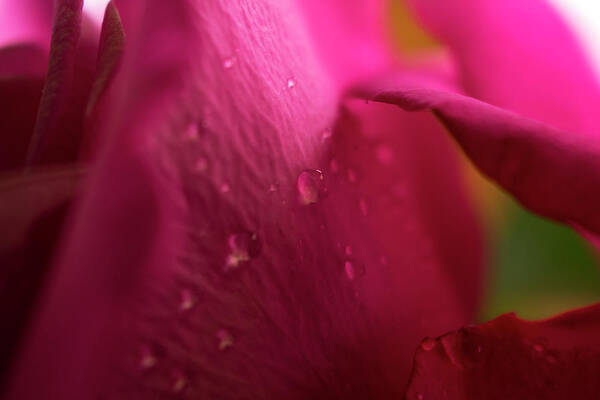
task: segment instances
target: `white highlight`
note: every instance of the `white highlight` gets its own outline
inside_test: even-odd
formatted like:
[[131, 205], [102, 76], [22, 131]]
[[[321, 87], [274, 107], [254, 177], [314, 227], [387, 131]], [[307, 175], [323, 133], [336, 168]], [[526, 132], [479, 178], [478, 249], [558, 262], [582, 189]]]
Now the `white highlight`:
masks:
[[563, 16], [571, 28], [581, 41], [583, 46], [595, 68], [597, 76], [600, 76], [600, 39], [600, 8], [600, 2], [592, 0], [549, 0]]
[[103, 18], [104, 12], [109, 0], [84, 0], [84, 4], [83, 9], [85, 13], [91, 17], [100, 24], [101, 24]]

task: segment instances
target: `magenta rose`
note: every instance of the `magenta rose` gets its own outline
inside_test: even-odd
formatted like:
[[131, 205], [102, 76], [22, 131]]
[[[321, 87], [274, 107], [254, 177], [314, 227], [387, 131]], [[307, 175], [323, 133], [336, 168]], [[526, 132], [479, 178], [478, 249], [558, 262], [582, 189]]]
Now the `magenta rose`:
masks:
[[47, 1], [23, 0], [5, 6], [0, 35], [1, 146], [0, 217], [1, 302], [0, 397], [7, 399], [440, 399], [596, 399], [600, 394], [600, 309], [595, 305], [540, 322], [522, 321], [512, 314], [472, 326], [481, 296], [485, 256], [482, 232], [463, 183], [455, 141], [475, 165], [525, 206], [543, 216], [571, 225], [593, 241], [600, 230], [600, 149], [596, 132], [600, 89], [575, 39], [555, 12], [543, 0], [413, 0], [409, 2], [425, 27], [447, 46], [447, 53], [416, 60], [397, 53], [385, 32], [386, 2], [371, 0], [122, 0], [108, 5], [100, 31], [82, 12], [82, 0], [57, 0], [52, 10]]

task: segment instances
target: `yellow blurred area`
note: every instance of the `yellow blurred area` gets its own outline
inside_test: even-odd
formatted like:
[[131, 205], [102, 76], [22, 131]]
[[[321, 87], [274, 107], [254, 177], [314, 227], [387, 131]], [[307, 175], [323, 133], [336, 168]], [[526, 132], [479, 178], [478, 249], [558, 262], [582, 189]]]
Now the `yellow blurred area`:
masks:
[[403, 53], [417, 53], [424, 50], [434, 50], [442, 47], [435, 39], [421, 28], [404, 1], [400, 0], [388, 0], [389, 20], [388, 24], [393, 41]]

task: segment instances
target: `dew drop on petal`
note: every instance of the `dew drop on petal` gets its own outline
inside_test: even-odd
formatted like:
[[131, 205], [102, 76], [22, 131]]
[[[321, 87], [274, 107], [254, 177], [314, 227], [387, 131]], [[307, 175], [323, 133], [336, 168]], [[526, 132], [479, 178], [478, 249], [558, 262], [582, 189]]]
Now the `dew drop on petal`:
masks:
[[234, 341], [233, 337], [230, 332], [225, 329], [221, 329], [217, 332], [216, 336], [218, 343], [218, 350], [223, 351], [230, 347], [232, 347], [234, 343]]
[[309, 170], [305, 170], [300, 173], [297, 179], [297, 187], [300, 203], [304, 205], [312, 204], [318, 202], [319, 198], [325, 191], [324, 178], [322, 171], [314, 169]]
[[533, 347], [536, 352], [540, 353], [544, 352], [544, 347], [540, 344], [534, 344]]
[[345, 253], [347, 256], [351, 256], [352, 254], [352, 247], [350, 245], [346, 245], [345, 248]]
[[143, 346], [141, 350], [141, 352], [139, 362], [139, 367], [144, 370], [150, 369], [151, 368], [155, 366], [157, 362], [157, 358], [156, 357], [148, 346]]
[[275, 192], [279, 190], [279, 184], [277, 183], [273, 183], [269, 185], [268, 191], [271, 192]]
[[427, 337], [421, 342], [421, 348], [426, 351], [430, 351], [436, 346], [436, 342], [435, 339], [434, 339]]
[[206, 159], [202, 157], [201, 157], [197, 159], [194, 165], [194, 170], [197, 172], [205, 172], [208, 166], [208, 163]]
[[230, 190], [230, 186], [226, 183], [222, 183], [219, 188], [222, 194], [223, 193], [228, 193]]
[[290, 77], [287, 81], [287, 88], [290, 89], [294, 88], [296, 85], [296, 79], [294, 77]]
[[261, 250], [261, 244], [256, 233], [248, 232], [242, 232], [240, 233], [233, 234], [228, 237], [228, 246], [229, 252], [226, 258], [225, 267], [225, 272], [239, 267], [243, 263], [248, 261], [258, 256]]
[[198, 124], [194, 122], [190, 123], [189, 123], [185, 131], [185, 138], [189, 140], [194, 140], [198, 139], [199, 135], [199, 133]]
[[354, 183], [355, 183], [357, 178], [356, 179], [356, 174], [354, 170], [350, 169], [349, 169], [347, 173], [349, 182]]
[[381, 145], [376, 148], [376, 157], [379, 162], [384, 165], [389, 165], [393, 163], [394, 155], [393, 151], [389, 146]]
[[344, 266], [344, 268], [346, 276], [349, 280], [354, 280], [364, 275], [365, 273], [365, 269], [363, 265], [358, 263], [353, 263], [349, 261], [345, 261]]
[[189, 310], [193, 308], [196, 302], [196, 300], [193, 295], [191, 291], [187, 289], [185, 289], [181, 291], [180, 295], [179, 312], [184, 312]]
[[482, 347], [480, 344], [477, 348], [477, 352], [480, 353], [482, 352]]
[[171, 388], [174, 393], [179, 393], [183, 391], [187, 385], [188, 384], [188, 380], [184, 373], [179, 370], [174, 370], [172, 373], [172, 377], [173, 381], [172, 386]]
[[368, 214], [368, 209], [366, 201], [363, 199], [362, 198], [359, 202], [359, 207], [362, 215], [366, 217]]
[[234, 66], [236, 62], [236, 58], [234, 57], [228, 57], [223, 60], [223, 68], [226, 69], [230, 69]]
[[417, 400], [423, 400], [424, 398], [424, 396], [423, 395], [419, 393], [418, 395], [417, 393]]
[[334, 159], [333, 158], [330, 162], [330, 168], [333, 173], [338, 173], [340, 168], [338, 161]]
[[332, 131], [330, 128], [326, 128], [322, 131], [322, 135], [321, 138], [322, 142], [326, 142], [328, 140], [332, 137]]

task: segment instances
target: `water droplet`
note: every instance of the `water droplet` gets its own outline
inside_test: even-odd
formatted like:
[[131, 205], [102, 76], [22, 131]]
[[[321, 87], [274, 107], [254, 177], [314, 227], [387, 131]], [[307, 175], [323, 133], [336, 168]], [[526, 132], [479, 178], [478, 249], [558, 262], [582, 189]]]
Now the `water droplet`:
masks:
[[226, 183], [222, 183], [220, 187], [221, 194], [222, 193], [228, 193], [230, 190], [230, 186]]
[[223, 68], [226, 69], [230, 69], [236, 64], [237, 60], [235, 56], [230, 56], [232, 57], [228, 57], [223, 60]]
[[394, 157], [394, 153], [392, 149], [388, 146], [382, 145], [377, 147], [376, 152], [376, 157], [379, 162], [384, 165], [388, 165], [392, 164]]
[[426, 351], [431, 351], [436, 345], [436, 340], [431, 338], [427, 337], [421, 342], [421, 348]]
[[482, 352], [482, 346], [480, 345], [478, 346], [477, 347], [477, 352], [480, 353]]
[[186, 129], [185, 133], [185, 137], [189, 140], [195, 140], [199, 137], [199, 133], [198, 124], [194, 122], [191, 122]]
[[230, 332], [224, 329], [220, 329], [217, 333], [216, 335], [218, 342], [218, 350], [223, 351], [230, 347], [232, 347], [234, 343], [234, 341], [233, 337]]
[[332, 137], [332, 130], [329, 128], [325, 128], [322, 133], [322, 137], [321, 138], [322, 142], [326, 142], [328, 140]]
[[547, 355], [545, 358], [547, 362], [551, 364], [555, 364], [559, 362], [558, 361], [557, 358], [552, 355]]
[[290, 89], [294, 88], [296, 85], [296, 79], [294, 77], [290, 77], [287, 81], [287, 88]]
[[360, 264], [356, 264], [349, 261], [344, 262], [344, 268], [346, 276], [349, 280], [353, 280], [364, 275], [365, 271], [364, 265]]
[[157, 362], [157, 358], [148, 346], [143, 346], [141, 350], [141, 352], [139, 362], [139, 367], [142, 369], [146, 370], [151, 368], [155, 366]]
[[205, 172], [208, 166], [208, 163], [206, 159], [202, 157], [201, 157], [197, 159], [194, 166], [194, 170], [197, 172]]
[[325, 191], [324, 180], [324, 176], [321, 170], [311, 169], [313, 170], [305, 170], [300, 173], [297, 180], [297, 188], [299, 195], [299, 199], [300, 203], [305, 205], [317, 203], [319, 199], [319, 197], [323, 195]]
[[172, 391], [176, 393], [179, 393], [183, 391], [187, 385], [188, 384], [188, 380], [186, 376], [181, 371], [176, 369], [177, 370], [173, 370], [172, 375], [173, 382], [172, 387]]
[[226, 258], [225, 271], [228, 271], [237, 268], [241, 264], [250, 260], [259, 255], [261, 248], [261, 244], [256, 234], [249, 232], [243, 232], [235, 234], [229, 236], [228, 241], [229, 253]]
[[361, 199], [359, 202], [359, 207], [362, 215], [366, 217], [368, 214], [368, 210], [366, 202], [364, 199]]
[[388, 265], [389, 260], [388, 260], [387, 256], [383, 255], [381, 255], [379, 259], [380, 263], [384, 266]]
[[545, 349], [544, 348], [541, 344], [534, 344], [534, 346], [533, 347], [536, 352], [540, 353], [544, 352]]
[[354, 183], [355, 183], [357, 178], [356, 179], [356, 174], [354, 170], [350, 169], [347, 172], [349, 182]]
[[189, 310], [193, 308], [196, 302], [196, 300], [191, 291], [187, 289], [181, 290], [180, 297], [179, 310], [180, 312], [184, 312]]
[[330, 168], [333, 173], [338, 173], [340, 168], [338, 161], [334, 159], [333, 158], [330, 162]]
[[277, 183], [273, 183], [269, 185], [268, 191], [271, 192], [275, 192], [279, 190], [279, 184]]
[[345, 248], [345, 253], [347, 256], [351, 256], [352, 254], [352, 247], [350, 245], [346, 245]]
[[423, 395], [419, 393], [418, 395], [417, 393], [417, 399], [419, 400], [423, 400], [424, 398], [424, 396]]

